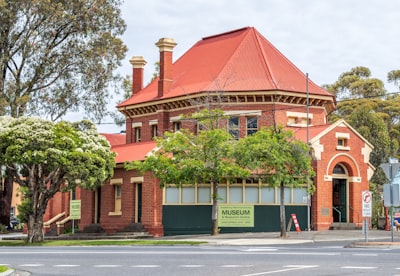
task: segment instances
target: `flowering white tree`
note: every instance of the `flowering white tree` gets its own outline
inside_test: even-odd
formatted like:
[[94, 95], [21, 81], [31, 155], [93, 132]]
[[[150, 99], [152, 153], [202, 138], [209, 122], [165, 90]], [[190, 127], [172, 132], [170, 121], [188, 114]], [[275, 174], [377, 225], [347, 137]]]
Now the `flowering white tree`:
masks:
[[12, 180], [20, 185], [24, 200], [22, 214], [28, 228], [28, 235], [27, 239], [29, 243], [43, 241], [42, 229], [43, 225], [43, 218], [48, 202], [57, 192], [71, 190], [78, 185], [84, 188], [93, 189], [102, 185], [106, 180], [112, 176], [115, 163], [115, 155], [110, 149], [110, 145], [104, 137], [98, 134], [96, 127], [90, 121], [82, 121], [75, 123], [62, 122], [56, 123], [37, 118], [25, 117], [16, 118], [8, 117], [0, 117], [0, 163], [7, 168], [8, 175]]

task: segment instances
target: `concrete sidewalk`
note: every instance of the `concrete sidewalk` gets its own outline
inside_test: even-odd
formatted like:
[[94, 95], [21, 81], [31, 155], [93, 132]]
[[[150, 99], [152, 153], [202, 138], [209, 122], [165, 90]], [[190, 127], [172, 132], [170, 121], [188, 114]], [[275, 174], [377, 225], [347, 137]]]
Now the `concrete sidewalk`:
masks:
[[303, 231], [298, 233], [294, 232], [288, 232], [286, 238], [281, 238], [279, 232], [246, 233], [241, 233], [221, 234], [213, 236], [209, 235], [193, 235], [171, 236], [163, 237], [159, 239], [173, 240], [201, 241], [216, 245], [266, 245], [289, 244], [316, 243], [319, 242], [327, 242], [340, 241], [347, 242], [354, 246], [358, 245], [367, 246], [396, 246], [400, 247], [400, 232], [393, 232], [393, 244], [391, 241], [391, 231], [377, 230], [369, 230], [366, 238], [366, 236], [362, 230], [327, 230], [325, 231]]

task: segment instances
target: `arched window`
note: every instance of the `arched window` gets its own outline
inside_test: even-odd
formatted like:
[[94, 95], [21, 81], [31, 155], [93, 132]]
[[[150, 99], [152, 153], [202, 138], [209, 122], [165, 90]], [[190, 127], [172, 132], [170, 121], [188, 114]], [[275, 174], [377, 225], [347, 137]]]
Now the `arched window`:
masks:
[[333, 174], [346, 174], [346, 172], [344, 168], [340, 165], [339, 164], [335, 166], [333, 170]]

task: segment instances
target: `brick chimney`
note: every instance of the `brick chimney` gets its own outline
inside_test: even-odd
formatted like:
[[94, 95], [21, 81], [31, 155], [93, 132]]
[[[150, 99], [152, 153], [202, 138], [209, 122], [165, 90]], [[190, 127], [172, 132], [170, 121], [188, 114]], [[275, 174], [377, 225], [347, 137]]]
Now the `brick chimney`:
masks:
[[160, 72], [160, 76], [158, 84], [158, 97], [162, 97], [165, 93], [171, 89], [173, 80], [172, 63], [172, 58], [173, 48], [177, 45], [172, 38], [161, 38], [155, 45], [159, 48], [160, 54], [160, 68], [159, 66]]
[[133, 73], [132, 80], [133, 78], [132, 85], [132, 95], [136, 94], [138, 91], [142, 90], [143, 86], [144, 71], [144, 67], [147, 63], [142, 56], [134, 56], [129, 60], [132, 65], [133, 70], [132, 75]]

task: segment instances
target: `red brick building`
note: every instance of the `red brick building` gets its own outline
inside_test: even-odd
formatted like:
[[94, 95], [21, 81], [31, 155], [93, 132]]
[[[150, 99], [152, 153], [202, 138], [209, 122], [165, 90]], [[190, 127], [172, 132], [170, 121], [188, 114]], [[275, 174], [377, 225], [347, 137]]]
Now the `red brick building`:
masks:
[[[92, 224], [100, 225], [107, 233], [124, 229], [133, 223], [140, 223], [148, 231], [156, 236], [185, 233], [209, 233], [211, 226], [211, 186], [206, 183], [192, 186], [160, 188], [157, 180], [150, 174], [140, 175], [134, 171], [126, 171], [123, 167], [124, 161], [141, 160], [156, 147], [152, 139], [167, 130], [177, 131], [181, 128], [188, 128], [195, 132], [198, 128], [195, 122], [182, 119], [181, 115], [193, 113], [204, 107], [205, 102], [222, 102], [221, 107], [229, 117], [226, 128], [239, 139], [267, 125], [278, 124], [294, 131], [297, 138], [309, 143], [312, 147], [313, 163], [316, 173], [314, 180], [316, 191], [311, 198], [310, 213], [308, 209], [306, 188], [285, 188], [287, 213], [296, 213], [302, 229], [308, 228], [308, 215], [310, 215], [310, 225], [314, 230], [329, 229], [334, 222], [341, 222], [361, 224], [361, 192], [369, 189], [369, 180], [374, 170], [368, 159], [373, 146], [344, 121], [328, 124], [327, 116], [336, 108], [335, 97], [314, 83], [254, 28], [248, 27], [203, 38], [173, 63], [173, 50], [176, 45], [173, 39], [163, 38], [156, 43], [160, 53], [160, 76], [145, 87], [143, 81], [145, 59], [137, 55], [130, 60], [133, 70], [132, 97], [116, 106], [126, 118], [126, 134], [105, 134], [117, 156], [117, 165], [113, 178], [97, 191], [80, 191], [75, 197], [82, 199], [82, 215], [78, 226], [82, 229]], [[254, 227], [221, 227], [221, 232], [254, 231], [279, 231], [279, 199], [277, 190], [255, 179], [247, 179], [220, 185], [221, 204], [254, 205]], [[65, 210], [68, 216], [68, 205], [66, 199], [50, 204], [47, 214], [49, 220]]]

